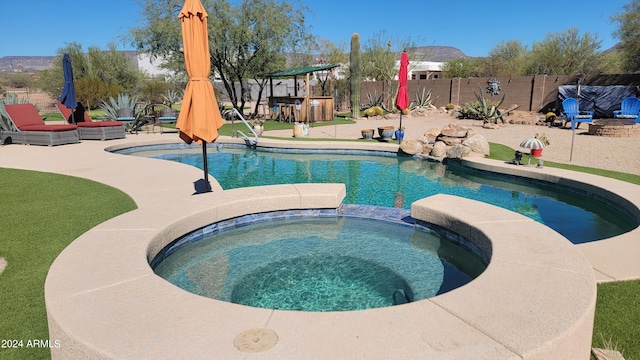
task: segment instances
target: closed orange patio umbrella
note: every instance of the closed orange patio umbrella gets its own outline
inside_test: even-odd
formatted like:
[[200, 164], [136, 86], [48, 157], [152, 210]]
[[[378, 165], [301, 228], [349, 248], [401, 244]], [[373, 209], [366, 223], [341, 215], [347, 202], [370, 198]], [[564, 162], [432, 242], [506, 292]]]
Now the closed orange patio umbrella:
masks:
[[219, 136], [218, 129], [222, 126], [223, 122], [209, 77], [211, 71], [207, 24], [208, 14], [199, 0], [187, 0], [179, 14], [182, 29], [183, 47], [186, 69], [189, 77], [176, 127], [180, 131], [179, 135], [182, 140], [189, 144], [194, 141], [203, 146], [204, 180], [204, 189], [195, 189], [199, 192], [212, 191], [208, 179], [208, 164], [206, 150], [206, 143], [215, 141]]

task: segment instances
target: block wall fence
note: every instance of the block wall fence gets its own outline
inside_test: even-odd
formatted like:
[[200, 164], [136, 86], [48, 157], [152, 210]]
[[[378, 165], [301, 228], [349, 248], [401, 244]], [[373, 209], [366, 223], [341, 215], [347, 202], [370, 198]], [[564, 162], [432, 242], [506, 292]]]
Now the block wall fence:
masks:
[[[474, 93], [484, 92], [487, 98], [498, 101], [504, 96], [504, 101], [501, 107], [506, 108], [516, 104], [520, 106], [519, 110], [539, 112], [545, 113], [562, 107], [556, 102], [558, 95], [558, 87], [564, 85], [577, 85], [578, 79], [582, 78], [582, 84], [590, 86], [610, 86], [614, 85], [633, 86], [640, 86], [640, 74], [612, 74], [614, 75], [574, 76], [540, 75], [524, 77], [495, 77], [500, 82], [501, 90], [499, 95], [489, 96], [486, 91], [488, 81], [493, 80], [493, 77], [452, 78], [420, 80], [409, 80], [407, 85], [410, 100], [416, 99], [416, 94], [422, 94], [423, 87], [427, 91], [431, 90], [432, 99], [438, 97], [433, 104], [439, 108], [451, 103], [458, 105], [477, 100]], [[361, 86], [361, 102], [367, 103], [367, 94], [383, 93], [385, 91], [383, 82], [363, 82]], [[391, 81], [391, 93], [395, 95], [398, 85], [397, 81]], [[386, 99], [387, 105], [391, 108], [390, 99]]]

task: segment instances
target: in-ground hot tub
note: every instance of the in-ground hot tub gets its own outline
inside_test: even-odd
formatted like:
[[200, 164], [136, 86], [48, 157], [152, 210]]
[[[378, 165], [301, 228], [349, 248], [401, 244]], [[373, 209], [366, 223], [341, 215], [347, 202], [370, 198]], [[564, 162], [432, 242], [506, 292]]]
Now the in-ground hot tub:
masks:
[[[248, 215], [248, 219], [234, 219], [232, 226], [226, 221], [214, 224], [180, 238], [163, 249], [150, 263], [157, 274], [183, 289], [199, 295], [245, 305], [272, 309], [306, 311], [349, 311], [397, 305], [433, 297], [464, 285], [483, 272], [488, 260], [475, 255], [480, 252], [469, 243], [442, 231], [437, 232], [423, 226], [354, 216], [355, 212], [382, 213], [386, 208], [345, 205], [339, 211], [340, 216], [318, 216], [315, 211], [265, 213], [260, 216]], [[408, 218], [408, 210], [388, 209], [397, 213], [402, 212]]]
[[164, 208], [148, 207], [130, 212], [102, 224], [83, 235], [65, 249], [51, 267], [45, 287], [50, 336], [61, 341], [62, 347], [52, 350], [53, 358], [246, 358], [248, 352], [261, 352], [261, 358], [407, 357], [436, 357], [445, 355], [452, 359], [467, 359], [473, 357], [542, 359], [546, 358], [581, 359], [589, 355], [596, 294], [595, 282], [590, 264], [574, 246], [549, 228], [523, 216], [483, 203], [447, 195], [438, 195], [418, 201], [411, 208], [411, 218], [451, 231], [472, 242], [491, 259], [483, 274], [463, 287], [432, 298], [397, 306], [357, 311], [331, 312], [301, 312], [255, 308], [202, 297], [180, 289], [154, 274], [149, 263], [162, 248], [181, 236], [211, 223], [248, 214], [297, 209], [337, 209], [344, 198], [344, 186], [331, 184], [302, 184], [231, 190], [183, 198]]

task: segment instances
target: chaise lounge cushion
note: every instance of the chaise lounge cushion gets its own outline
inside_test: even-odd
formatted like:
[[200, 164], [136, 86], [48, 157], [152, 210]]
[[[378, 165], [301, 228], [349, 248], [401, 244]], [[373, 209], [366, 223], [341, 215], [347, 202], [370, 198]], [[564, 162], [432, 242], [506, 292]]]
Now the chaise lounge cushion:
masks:
[[[82, 108], [83, 120], [77, 121], [75, 125], [81, 128], [97, 128], [102, 127], [123, 126], [122, 122], [114, 121], [93, 121], [87, 112], [86, 113]], [[63, 116], [67, 119], [71, 119], [72, 110], [63, 105], [59, 100], [56, 104], [58, 109]]]
[[5, 109], [11, 118], [17, 128], [21, 131], [40, 131], [57, 132], [74, 130], [78, 129], [76, 125], [68, 124], [62, 124], [46, 125], [44, 121], [40, 116], [33, 104], [14, 104], [12, 105], [6, 105]]
[[92, 128], [107, 127], [122, 126], [124, 125], [120, 122], [116, 121], [93, 121], [89, 122], [80, 122], [76, 124], [79, 128]]
[[76, 130], [77, 126], [69, 124], [55, 124], [51, 125], [16, 125], [20, 131], [39, 131], [58, 132]]

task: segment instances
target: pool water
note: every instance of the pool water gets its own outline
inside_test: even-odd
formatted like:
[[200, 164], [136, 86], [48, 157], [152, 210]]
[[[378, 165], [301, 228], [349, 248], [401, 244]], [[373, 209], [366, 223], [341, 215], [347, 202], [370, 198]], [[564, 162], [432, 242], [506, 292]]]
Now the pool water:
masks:
[[[582, 194], [540, 182], [533, 182], [515, 177], [476, 171], [461, 167], [403, 157], [378, 155], [367, 155], [363, 152], [323, 153], [298, 151], [288, 152], [282, 150], [258, 151], [244, 147], [214, 146], [208, 148], [209, 173], [226, 189], [262, 185], [296, 183], [345, 183], [347, 191], [345, 203], [375, 205], [389, 207], [409, 208], [411, 203], [422, 198], [441, 193], [455, 195], [488, 203], [517, 212], [544, 224], [558, 232], [576, 244], [613, 237], [634, 229], [637, 225], [627, 214], [610, 205]], [[164, 148], [154, 147], [145, 152], [143, 147], [122, 152], [175, 161], [203, 168], [201, 148], [172, 145]]]
[[175, 251], [155, 266], [154, 272], [172, 283], [192, 293], [225, 301], [261, 308], [306, 311], [348, 311], [389, 306], [428, 298], [466, 284], [482, 272], [487, 266], [468, 250], [447, 240], [432, 232], [401, 224], [353, 217], [275, 220], [217, 232]]

